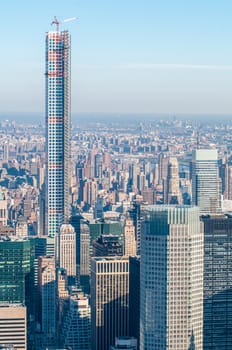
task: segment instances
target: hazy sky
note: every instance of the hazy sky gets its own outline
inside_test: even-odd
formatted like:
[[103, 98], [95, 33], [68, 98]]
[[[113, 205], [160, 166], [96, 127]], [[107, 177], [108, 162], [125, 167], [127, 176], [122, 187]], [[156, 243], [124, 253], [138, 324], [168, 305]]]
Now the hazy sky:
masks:
[[47, 0], [0, 0], [1, 51], [0, 80], [0, 113], [10, 111], [42, 112], [44, 108], [44, 62], [45, 32], [52, 29], [50, 24], [55, 14], [60, 20], [77, 15], [79, 20], [65, 25], [61, 29], [69, 29], [72, 36], [72, 112], [112, 112], [191, 113], [213, 113], [232, 114], [232, 1], [192, 0]]

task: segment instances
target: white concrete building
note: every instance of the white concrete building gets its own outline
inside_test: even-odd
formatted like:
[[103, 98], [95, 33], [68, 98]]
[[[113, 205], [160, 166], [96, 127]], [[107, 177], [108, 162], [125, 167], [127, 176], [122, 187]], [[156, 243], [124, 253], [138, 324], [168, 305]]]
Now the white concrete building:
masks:
[[67, 273], [67, 277], [69, 278], [71, 277], [76, 278], [76, 234], [74, 228], [71, 224], [63, 224], [60, 229], [59, 236], [58, 234], [59, 256], [59, 264], [60, 268], [64, 268], [65, 269]]

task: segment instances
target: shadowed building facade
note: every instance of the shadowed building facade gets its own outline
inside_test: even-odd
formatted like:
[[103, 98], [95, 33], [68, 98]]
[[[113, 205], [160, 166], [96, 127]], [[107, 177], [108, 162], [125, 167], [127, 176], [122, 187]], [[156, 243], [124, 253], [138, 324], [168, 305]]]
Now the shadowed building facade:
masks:
[[38, 271], [39, 287], [40, 316], [40, 321], [42, 333], [44, 334], [44, 338], [46, 346], [54, 346], [56, 343], [56, 281], [56, 276], [55, 257], [45, 256], [43, 257], [39, 257]]
[[91, 307], [92, 345], [92, 350], [109, 350], [110, 346], [115, 344], [115, 337], [120, 336], [129, 336], [129, 264], [128, 257], [116, 256], [118, 257], [96, 257], [91, 259]]
[[140, 339], [140, 257], [133, 256], [130, 256], [129, 259], [129, 334], [137, 339], [139, 345]]
[[232, 349], [232, 218], [223, 216], [209, 216], [202, 219], [204, 223], [204, 333], [204, 350], [227, 350]]

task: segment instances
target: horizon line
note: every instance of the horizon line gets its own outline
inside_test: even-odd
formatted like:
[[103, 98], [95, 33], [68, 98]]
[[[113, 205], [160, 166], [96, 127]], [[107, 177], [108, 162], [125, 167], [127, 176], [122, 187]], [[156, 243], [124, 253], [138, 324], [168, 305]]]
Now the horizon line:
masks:
[[160, 63], [143, 63], [139, 64], [135, 63], [131, 63], [127, 65], [122, 65], [121, 68], [128, 69], [189, 69], [210, 70], [232, 70], [232, 65], [219, 65], [199, 64], [185, 64], [179, 63], [181, 64], [171, 63]]
[[[75, 115], [80, 114], [86, 114], [93, 115], [97, 114], [97, 115], [101, 114], [106, 115], [104, 114], [121, 115], [129, 114], [138, 115], [150, 115], [159, 116], [157, 115], [174, 116], [182, 115], [191, 116], [211, 116], [209, 115], [216, 116], [230, 116], [232, 115], [232, 111], [230, 112], [179, 112], [150, 111], [152, 112], [144, 111], [94, 111], [96, 112], [90, 111], [73, 111], [70, 113]], [[23, 114], [27, 115], [32, 114], [40, 114], [41, 116], [45, 115], [44, 112], [38, 111], [0, 111], [0, 120], [3, 116], [4, 118], [3, 114]]]
[[126, 63], [109, 65], [105, 65], [99, 64], [100, 65], [84, 64], [80, 64], [76, 65], [80, 68], [85, 69], [102, 69], [106, 68], [117, 69], [179, 69], [200, 70], [216, 70], [214, 71], [221, 70], [232, 70], [232, 65], [220, 65], [200, 64], [196, 64], [174, 63], [136, 63], [130, 62], [132, 63]]

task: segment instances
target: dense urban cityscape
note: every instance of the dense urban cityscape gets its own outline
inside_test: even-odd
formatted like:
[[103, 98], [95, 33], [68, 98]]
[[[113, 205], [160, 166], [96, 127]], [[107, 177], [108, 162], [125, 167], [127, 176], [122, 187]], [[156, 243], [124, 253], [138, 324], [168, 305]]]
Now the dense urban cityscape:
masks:
[[[51, 30], [45, 33], [45, 113], [44, 120], [15, 120], [9, 112], [0, 115], [0, 349], [13, 350], [167, 350], [232, 350], [232, 122], [223, 118], [194, 118], [187, 115], [127, 114], [100, 114], [71, 118], [71, 40], [69, 30], [63, 30], [61, 21], [54, 16]], [[65, 22], [77, 20], [72, 17]]]
[[[193, 121], [176, 117], [155, 119], [150, 116], [137, 121], [125, 121], [109, 117], [100, 121], [83, 121], [71, 127], [70, 187], [68, 195], [68, 215], [66, 223], [61, 224], [57, 234], [48, 234], [46, 223], [46, 143], [44, 126], [31, 123], [23, 124], [8, 120], [1, 121], [0, 147], [1, 169], [1, 243], [0, 342], [12, 344], [18, 349], [51, 349], [55, 348], [90, 349], [165, 349], [168, 341], [172, 349], [200, 349], [229, 348], [231, 344], [231, 283], [232, 185], [231, 122], [197, 124]], [[21, 334], [15, 330], [20, 325]], [[198, 204], [199, 209], [190, 205]]]

